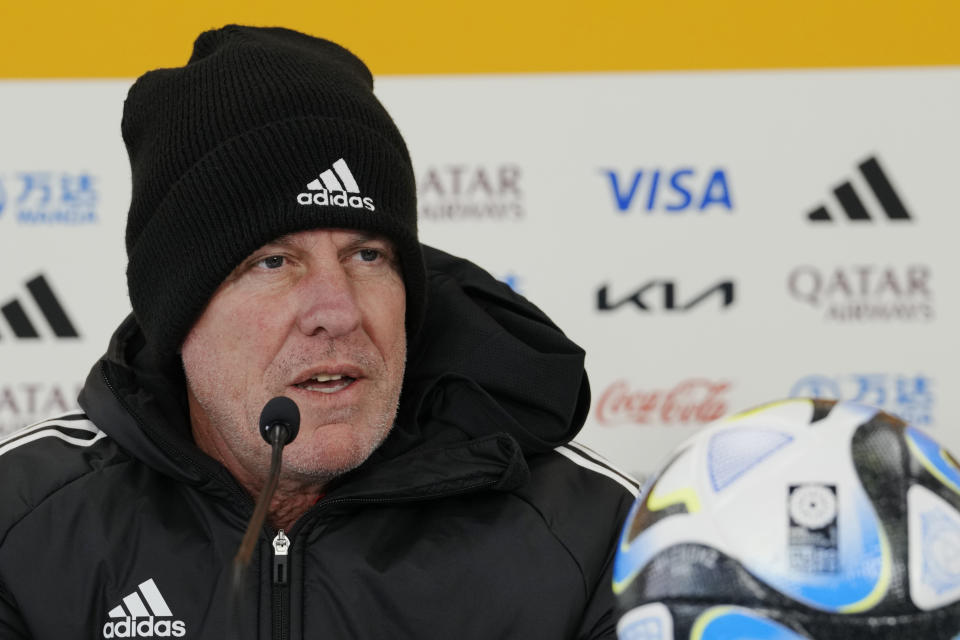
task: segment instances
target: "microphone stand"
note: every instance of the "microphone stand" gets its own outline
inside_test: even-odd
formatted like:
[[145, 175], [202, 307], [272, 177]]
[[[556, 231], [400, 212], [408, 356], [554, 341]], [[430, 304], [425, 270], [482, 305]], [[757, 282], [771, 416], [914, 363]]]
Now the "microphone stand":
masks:
[[285, 424], [278, 424], [269, 430], [270, 442], [272, 448], [270, 468], [267, 483], [261, 491], [241, 543], [233, 560], [233, 587], [235, 591], [239, 588], [239, 584], [248, 565], [254, 548], [264, 523], [267, 512], [278, 482], [283, 448], [287, 443], [287, 429]]
[[245, 574], [265, 520], [280, 475], [283, 447], [295, 439], [299, 430], [300, 416], [298, 406], [286, 396], [279, 396], [268, 401], [261, 412], [260, 421], [260, 434], [271, 447], [271, 461], [267, 481], [257, 499], [254, 510], [232, 564], [232, 575], [230, 617], [237, 608]]

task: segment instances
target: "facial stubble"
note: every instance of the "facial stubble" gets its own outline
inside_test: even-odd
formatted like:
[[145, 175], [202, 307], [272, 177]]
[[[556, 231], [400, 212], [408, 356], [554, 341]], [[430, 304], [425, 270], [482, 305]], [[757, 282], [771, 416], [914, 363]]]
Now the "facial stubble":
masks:
[[[385, 385], [370, 390], [372, 405], [381, 407], [364, 421], [359, 407], [355, 405], [337, 414], [337, 422], [354, 426], [345, 437], [333, 442], [325, 425], [305, 434], [302, 430], [297, 442], [288, 445], [284, 455], [281, 483], [288, 486], [324, 485], [331, 480], [359, 466], [388, 436], [395, 422], [404, 372], [406, 351], [404, 342], [400, 347], [399, 355], [387, 360], [399, 362], [399, 371], [391, 372], [387, 361], [377, 368], [366, 353], [351, 354], [349, 361], [357, 363], [365, 371], [379, 371], [382, 375], [377, 376]], [[270, 449], [260, 436], [258, 421], [262, 406], [246, 406], [247, 398], [236, 396], [244, 390], [231, 388], [230, 380], [215, 373], [192, 375], [185, 361], [188, 388], [202, 412], [208, 429], [217, 434], [231, 457], [237, 461], [251, 478], [265, 478], [269, 468]], [[305, 356], [294, 356], [275, 363], [269, 367], [267, 379], [289, 379], [290, 372], [302, 370], [311, 359]], [[331, 344], [325, 358], [336, 361], [336, 347]], [[311, 423], [311, 416], [308, 412], [301, 415], [301, 424]], [[225, 464], [225, 455], [215, 455]]]

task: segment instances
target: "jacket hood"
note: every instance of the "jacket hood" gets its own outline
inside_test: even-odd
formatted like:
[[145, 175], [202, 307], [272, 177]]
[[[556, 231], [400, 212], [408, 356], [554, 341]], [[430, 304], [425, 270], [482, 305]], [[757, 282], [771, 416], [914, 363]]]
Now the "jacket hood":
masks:
[[572, 341], [537, 307], [472, 262], [424, 245], [428, 276], [429, 303], [422, 330], [410, 349], [395, 441], [415, 441], [430, 438], [439, 430], [454, 430], [473, 438], [500, 432], [510, 435], [527, 455], [548, 451], [573, 439], [582, 427], [589, 410], [590, 390], [584, 367], [584, 351]]
[[[496, 485], [505, 489], [527, 477], [523, 456], [547, 451], [571, 440], [581, 429], [589, 408], [589, 387], [583, 365], [584, 353], [536, 307], [472, 263], [427, 246], [423, 247], [428, 274], [426, 319], [416, 340], [408, 346], [407, 366], [396, 426], [381, 447], [351, 477], [379, 476], [378, 468], [392, 468], [394, 479], [400, 470], [429, 466], [431, 460], [448, 469], [459, 466], [469, 475], [471, 460], [489, 474], [498, 464], [503, 475]], [[93, 367], [79, 401], [90, 418], [131, 454], [164, 473], [195, 483], [235, 487], [224, 467], [200, 451], [191, 440], [183, 371], [165, 369], [153, 361], [135, 317], [130, 316], [117, 328], [106, 355]], [[419, 483], [430, 474], [418, 474]]]

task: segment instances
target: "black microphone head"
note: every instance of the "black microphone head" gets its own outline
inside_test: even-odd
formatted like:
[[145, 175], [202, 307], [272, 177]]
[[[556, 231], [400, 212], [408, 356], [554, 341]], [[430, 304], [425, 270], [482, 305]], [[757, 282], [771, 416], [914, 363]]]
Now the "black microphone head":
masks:
[[285, 427], [287, 441], [283, 444], [288, 444], [294, 440], [298, 434], [300, 423], [300, 412], [294, 401], [284, 396], [277, 396], [268, 401], [265, 405], [260, 415], [259, 426], [261, 435], [268, 444], [272, 444], [270, 434], [273, 427], [280, 425]]

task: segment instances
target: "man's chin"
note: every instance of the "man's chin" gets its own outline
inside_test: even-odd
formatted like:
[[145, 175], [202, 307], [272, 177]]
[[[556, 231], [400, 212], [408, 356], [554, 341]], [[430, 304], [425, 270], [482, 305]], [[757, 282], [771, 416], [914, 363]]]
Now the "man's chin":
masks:
[[344, 474], [360, 466], [386, 438], [390, 430], [389, 426], [360, 430], [348, 423], [339, 423], [312, 429], [305, 434], [302, 429], [298, 438], [284, 449], [283, 466], [284, 475], [289, 479], [316, 480], [325, 482]]

